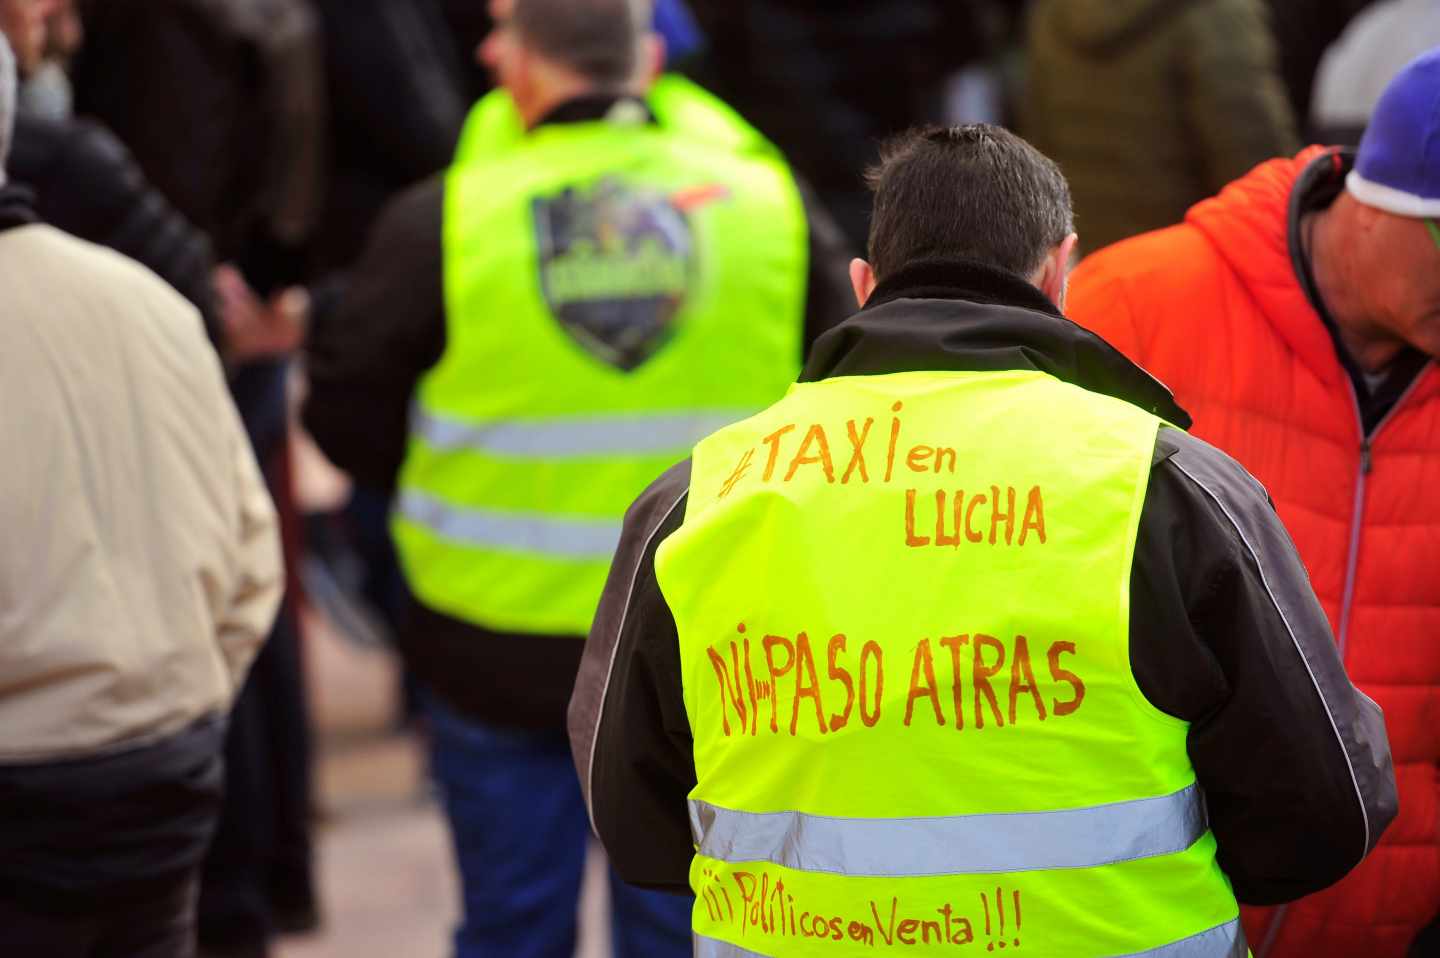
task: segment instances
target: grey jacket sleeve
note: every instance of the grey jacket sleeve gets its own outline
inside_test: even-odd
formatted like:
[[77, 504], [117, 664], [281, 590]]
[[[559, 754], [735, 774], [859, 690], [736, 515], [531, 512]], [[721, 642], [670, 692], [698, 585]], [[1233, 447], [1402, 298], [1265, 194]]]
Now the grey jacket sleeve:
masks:
[[696, 781], [692, 738], [681, 689], [678, 635], [674, 619], [660, 592], [654, 570], [655, 550], [682, 523], [690, 475], [688, 459], [661, 476], [632, 506], [625, 519], [622, 537], [586, 646], [570, 707], [568, 724], [575, 762], [593, 825], [617, 873], [631, 885], [686, 892], [693, 849], [686, 800]]
[[1296, 899], [1338, 881], [1368, 854], [1398, 810], [1388, 740], [1379, 708], [1352, 685], [1344, 671], [1329, 625], [1298, 555], [1263, 488], [1234, 460], [1189, 434], [1163, 429], [1132, 574], [1132, 664], [1143, 693], [1161, 710], [1190, 722], [1188, 749], [1206, 798], [1221, 863], [1242, 902], [1266, 905]]

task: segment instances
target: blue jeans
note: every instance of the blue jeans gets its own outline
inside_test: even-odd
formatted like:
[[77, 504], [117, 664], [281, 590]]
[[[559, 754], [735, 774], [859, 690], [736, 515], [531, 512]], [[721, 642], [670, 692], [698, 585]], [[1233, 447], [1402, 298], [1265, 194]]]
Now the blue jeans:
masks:
[[[567, 738], [562, 732], [506, 729], [484, 725], [458, 714], [429, 695], [424, 704], [432, 726], [432, 772], [441, 789], [462, 883], [463, 917], [455, 936], [455, 958], [573, 958], [577, 936], [577, 907], [590, 829]], [[637, 889], [623, 883], [611, 872], [612, 926], [615, 958], [688, 958], [692, 953], [690, 927], [693, 898]]]

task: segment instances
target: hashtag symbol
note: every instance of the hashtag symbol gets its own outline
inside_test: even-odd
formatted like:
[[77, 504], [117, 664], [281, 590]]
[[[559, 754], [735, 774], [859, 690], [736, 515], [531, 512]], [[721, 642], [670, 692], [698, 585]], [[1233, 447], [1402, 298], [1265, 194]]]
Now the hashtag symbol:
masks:
[[732, 473], [724, 484], [718, 498], [723, 499], [732, 491], [734, 487], [748, 472], [754, 456], [754, 449], [746, 451]]

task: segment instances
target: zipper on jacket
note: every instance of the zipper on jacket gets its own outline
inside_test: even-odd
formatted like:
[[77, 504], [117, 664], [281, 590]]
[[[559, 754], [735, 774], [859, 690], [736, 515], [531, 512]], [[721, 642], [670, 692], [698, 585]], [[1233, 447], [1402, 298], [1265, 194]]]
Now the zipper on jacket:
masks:
[[[1358, 394], [1352, 381], [1350, 387], [1358, 430], [1361, 436], [1359, 465], [1357, 473], [1338, 636], [1339, 653], [1343, 664], [1345, 659], [1358, 566], [1358, 558], [1363, 526], [1367, 480], [1373, 469], [1373, 447], [1378, 435], [1401, 408], [1423, 379], [1431, 373], [1432, 362], [1423, 367], [1392, 407], [1367, 435], [1365, 431]], [[1289, 903], [1276, 909], [1261, 947], [1255, 952], [1256, 958], [1266, 958], [1278, 940], [1288, 917]]]
[[1286, 903], [1281, 905], [1276, 908], [1270, 924], [1267, 930], [1265, 937], [1258, 950], [1254, 952], [1257, 958], [1267, 958], [1274, 945], [1285, 922], [1290, 905]]
[[1355, 495], [1347, 554], [1342, 602], [1337, 639], [1342, 664], [1346, 654], [1358, 567], [1358, 560], [1364, 520], [1367, 480], [1373, 469], [1373, 446], [1379, 434], [1403, 406], [1419, 385], [1430, 373], [1431, 363], [1423, 367], [1392, 407], [1367, 435], [1365, 431], [1358, 394], [1352, 381], [1350, 388], [1358, 429], [1361, 435], [1360, 460], [1355, 486]]

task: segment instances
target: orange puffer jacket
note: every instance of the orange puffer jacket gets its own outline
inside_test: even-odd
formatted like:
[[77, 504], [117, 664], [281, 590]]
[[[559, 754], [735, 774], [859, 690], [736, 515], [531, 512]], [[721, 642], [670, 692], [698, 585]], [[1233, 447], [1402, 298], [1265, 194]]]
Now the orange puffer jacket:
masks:
[[1294, 274], [1288, 243], [1288, 206], [1293, 186], [1310, 162], [1338, 162], [1338, 158], [1314, 147], [1295, 158], [1270, 161], [1190, 210], [1183, 224], [1117, 244], [1091, 257], [1077, 270], [1070, 293], [1070, 313], [1168, 384], [1195, 419], [1195, 433], [1233, 455], [1267, 486], [1305, 561], [1354, 681], [1385, 710], [1401, 802], [1399, 815], [1370, 857], [1336, 886], [1280, 909], [1245, 909], [1247, 934], [1258, 958], [1402, 958], [1417, 931], [1440, 911], [1440, 492], [1440, 374], [1432, 361], [1386, 419], [1366, 438], [1355, 395], [1329, 334]]

